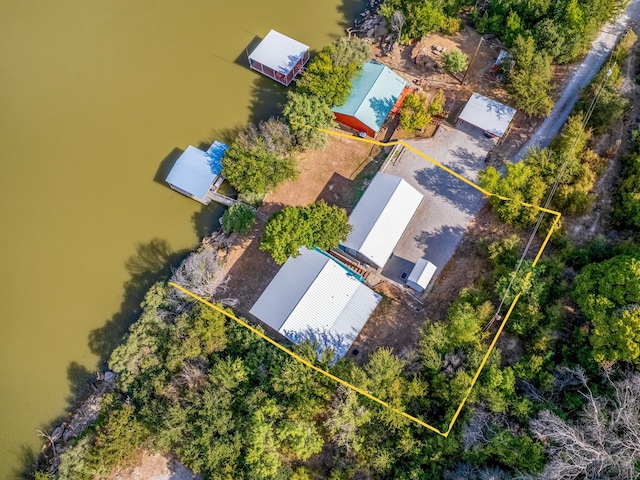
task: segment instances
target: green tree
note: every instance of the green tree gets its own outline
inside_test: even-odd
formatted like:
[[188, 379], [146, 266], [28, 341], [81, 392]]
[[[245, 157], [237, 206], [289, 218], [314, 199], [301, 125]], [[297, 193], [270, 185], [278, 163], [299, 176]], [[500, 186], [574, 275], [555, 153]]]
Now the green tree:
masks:
[[583, 312], [593, 324], [593, 330], [590, 339], [593, 349], [594, 359], [599, 362], [634, 361], [640, 357], [640, 314], [638, 310], [640, 302], [640, 260], [630, 255], [619, 255], [603, 262], [586, 266], [576, 278], [573, 292], [573, 296]]
[[222, 227], [225, 232], [230, 234], [238, 232], [241, 235], [245, 235], [250, 231], [251, 227], [255, 221], [255, 211], [247, 205], [242, 203], [237, 203], [230, 206], [225, 212], [222, 217]]
[[511, 52], [514, 62], [514, 67], [508, 78], [508, 88], [514, 97], [518, 108], [528, 114], [544, 116], [549, 115], [554, 105], [550, 93], [552, 87], [551, 82], [550, 56], [536, 50], [535, 42], [531, 36], [518, 36], [515, 40]]
[[624, 166], [622, 180], [618, 188], [616, 207], [614, 211], [614, 217], [619, 224], [635, 230], [640, 229], [640, 154], [634, 153], [622, 159]]
[[468, 59], [467, 55], [462, 52], [458, 50], [454, 50], [449, 52], [443, 52], [442, 57], [443, 66], [444, 70], [454, 75], [465, 70], [468, 65]]
[[340, 241], [345, 240], [351, 228], [345, 210], [334, 206], [329, 206], [321, 201], [304, 207], [286, 207], [272, 215], [265, 226], [265, 231], [259, 249], [269, 252], [277, 263], [283, 264], [289, 256], [298, 256], [300, 247], [315, 247], [325, 250], [337, 247]]
[[313, 59], [306, 68], [297, 85], [301, 92], [323, 99], [330, 106], [341, 105], [345, 103], [351, 91], [351, 79], [362, 70], [364, 61], [370, 56], [370, 48], [368, 44], [359, 38], [354, 37], [349, 39], [343, 37], [324, 47]]
[[291, 130], [295, 137], [297, 147], [303, 150], [310, 149], [322, 150], [327, 146], [327, 134], [318, 129], [331, 129], [336, 125], [333, 113], [330, 107], [324, 99], [311, 95], [289, 91], [288, 96], [288, 100], [283, 109], [283, 115]]
[[430, 105], [428, 109], [428, 113], [432, 115], [436, 115], [444, 113], [444, 106], [446, 98], [442, 89], [440, 88], [432, 100]]
[[427, 112], [426, 101], [426, 97], [424, 94], [416, 93], [410, 93], [405, 98], [400, 114], [400, 126], [405, 130], [422, 130], [431, 120], [431, 115]]
[[295, 178], [297, 174], [295, 159], [291, 156], [281, 157], [267, 149], [264, 144], [258, 144], [248, 149], [236, 141], [232, 146], [226, 150], [222, 160], [224, 176], [238, 191], [259, 194], [265, 194], [286, 180]]

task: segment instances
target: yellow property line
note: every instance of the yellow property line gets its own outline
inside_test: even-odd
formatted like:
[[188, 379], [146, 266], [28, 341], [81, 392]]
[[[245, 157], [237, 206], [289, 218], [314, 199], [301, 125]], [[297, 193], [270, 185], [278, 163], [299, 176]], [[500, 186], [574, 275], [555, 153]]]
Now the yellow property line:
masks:
[[335, 376], [329, 372], [318, 367], [304, 358], [280, 344], [233, 314], [231, 314], [222, 308], [206, 300], [177, 284], [169, 281], [169, 284], [202, 303], [217, 311], [246, 328], [261, 338], [265, 340], [292, 357], [310, 368], [374, 401], [396, 413], [401, 415], [441, 435], [447, 436], [436, 428], [429, 425], [421, 420], [393, 407], [386, 402], [378, 398], [348, 382]]
[[[344, 380], [317, 366], [269, 337], [243, 320], [228, 312], [224, 309], [202, 298], [179, 285], [169, 281], [169, 284], [193, 298], [226, 316], [301, 363], [334, 381], [343, 385], [398, 414], [444, 437], [448, 437], [482, 371], [502, 332], [521, 295], [517, 294], [511, 304], [479, 366], [464, 397], [458, 406], [449, 424], [448, 429], [444, 432], [420, 419], [394, 407], [364, 390]], [[317, 129], [328, 134], [375, 145], [382, 146], [401, 145], [422, 157], [426, 160], [457, 178], [487, 196], [492, 196], [505, 201], [514, 201], [524, 206], [534, 208], [543, 212], [556, 216], [531, 266], [536, 266], [560, 219], [561, 213], [556, 211], [492, 193], [488, 191], [403, 141], [399, 141], [384, 143], [372, 139], [356, 137], [345, 133], [322, 129]], [[525, 279], [530, 279], [531, 271], [526, 274]]]

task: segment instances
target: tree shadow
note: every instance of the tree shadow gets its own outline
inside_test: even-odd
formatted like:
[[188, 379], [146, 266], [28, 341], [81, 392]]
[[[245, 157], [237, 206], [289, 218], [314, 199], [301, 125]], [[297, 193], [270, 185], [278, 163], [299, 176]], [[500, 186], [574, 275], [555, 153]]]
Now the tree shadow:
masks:
[[18, 447], [16, 454], [18, 460], [15, 465], [21, 465], [13, 468], [10, 474], [11, 475], [8, 480], [21, 480], [33, 478], [33, 472], [39, 468], [37, 467], [44, 467], [43, 457], [36, 453], [32, 446], [23, 444]]
[[466, 215], [475, 215], [479, 210], [483, 202], [483, 196], [481, 192], [441, 169], [430, 166], [415, 172], [414, 177], [421, 187], [444, 199], [448, 203], [452, 204], [458, 211]]
[[363, 7], [367, 7], [367, 4], [362, 2], [362, 0], [343, 0], [342, 3], [337, 6], [337, 11], [341, 14], [342, 18], [339, 23], [340, 26], [346, 29], [352, 26], [357, 15], [358, 14], [363, 11]]
[[281, 117], [284, 105], [286, 104], [288, 87], [285, 87], [277, 82], [255, 71], [257, 77], [253, 82], [250, 93], [249, 120], [254, 123], [258, 123], [271, 117]]
[[93, 330], [89, 335], [89, 346], [92, 352], [99, 357], [100, 363], [104, 364], [115, 347], [120, 344], [129, 327], [140, 315], [142, 311], [140, 304], [149, 288], [156, 282], [166, 279], [170, 273], [172, 267], [176, 265], [189, 254], [189, 249], [173, 253], [167, 240], [156, 238], [148, 242], [137, 244], [136, 253], [125, 262], [125, 266], [131, 277], [124, 285], [124, 293], [120, 310], [116, 313], [101, 327]]
[[[70, 394], [67, 400], [70, 407], [74, 407], [80, 402], [84, 400], [91, 391], [91, 383], [95, 378], [95, 373], [91, 371], [76, 361], [72, 361], [67, 368], [67, 378], [69, 382], [70, 390]], [[50, 424], [55, 427], [62, 421], [60, 418]]]
[[334, 205], [346, 209], [348, 213], [352, 210], [352, 195], [353, 181], [335, 172], [334, 172], [329, 180], [325, 185], [323, 189], [317, 197], [316, 202], [321, 200], [326, 202], [329, 205]]
[[198, 238], [203, 238], [209, 236], [220, 228], [220, 221], [226, 209], [224, 205], [214, 202], [212, 202], [208, 205], [203, 207], [192, 215], [192, 223], [195, 231]]

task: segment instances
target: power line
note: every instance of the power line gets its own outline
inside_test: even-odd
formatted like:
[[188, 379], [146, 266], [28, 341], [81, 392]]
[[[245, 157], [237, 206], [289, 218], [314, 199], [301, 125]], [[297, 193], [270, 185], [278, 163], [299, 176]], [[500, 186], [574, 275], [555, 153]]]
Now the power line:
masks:
[[[584, 131], [607, 81], [612, 73], [612, 68], [610, 67], [597, 88], [596, 93], [583, 119], [582, 125], [579, 134], [576, 138], [559, 170], [551, 190], [543, 207], [547, 210], [555, 194], [566, 169], [581, 136]], [[512, 277], [501, 299], [500, 303], [492, 320], [487, 327], [488, 329], [492, 324], [494, 319], [498, 318], [501, 310], [513, 286], [513, 284], [522, 266], [545, 215], [545, 211], [542, 211], [539, 216], [515, 269]], [[615, 63], [616, 59], [612, 57], [609, 62], [609, 66]], [[614, 53], [617, 59], [617, 53], [614, 49]]]

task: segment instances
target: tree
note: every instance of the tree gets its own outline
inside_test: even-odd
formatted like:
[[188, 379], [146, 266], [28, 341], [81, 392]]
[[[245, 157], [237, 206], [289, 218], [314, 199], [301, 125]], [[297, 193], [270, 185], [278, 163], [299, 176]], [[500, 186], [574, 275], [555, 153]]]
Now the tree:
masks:
[[291, 133], [287, 124], [277, 118], [272, 117], [265, 121], [261, 121], [259, 124], [249, 123], [245, 129], [239, 132], [234, 143], [239, 146], [247, 150], [251, 150], [256, 148], [262, 149], [279, 157], [284, 157], [291, 156], [294, 149], [295, 139]]
[[222, 173], [232, 186], [241, 192], [246, 192], [258, 194], [265, 194], [276, 187], [285, 180], [292, 179], [297, 175], [295, 159], [291, 156], [281, 157], [271, 151], [263, 144], [259, 144], [250, 148], [246, 148], [241, 143], [235, 142], [232, 146], [226, 150], [222, 160], [223, 169]]
[[364, 61], [370, 56], [370, 45], [357, 37], [349, 38], [342, 37], [326, 46], [316, 55], [306, 68], [297, 85], [301, 92], [321, 98], [330, 106], [341, 105], [345, 103], [351, 91], [351, 79], [362, 70]]
[[410, 93], [405, 98], [400, 114], [400, 126], [405, 130], [420, 130], [430, 123], [431, 119], [431, 115], [427, 112], [426, 103], [426, 97], [424, 94], [416, 93]]
[[442, 57], [443, 66], [444, 70], [454, 75], [465, 70], [468, 65], [468, 59], [467, 55], [462, 52], [458, 50], [454, 50], [449, 52], [443, 52]]
[[511, 52], [514, 62], [514, 67], [508, 78], [508, 89], [514, 96], [518, 108], [530, 115], [537, 115], [544, 116], [549, 115], [554, 105], [550, 95], [552, 86], [550, 82], [551, 78], [550, 57], [544, 53], [536, 51], [535, 42], [531, 36], [524, 37], [519, 35], [515, 40]]
[[337, 247], [340, 241], [345, 240], [351, 228], [345, 210], [335, 206], [329, 206], [321, 201], [304, 207], [286, 207], [272, 215], [265, 226], [265, 231], [259, 249], [269, 252], [278, 264], [283, 264], [289, 256], [298, 256], [300, 247], [315, 247], [325, 250]]
[[444, 113], [444, 106], [446, 98], [442, 89], [440, 88], [432, 100], [430, 105], [428, 109], [428, 113], [432, 115], [438, 115]]
[[250, 207], [242, 203], [237, 203], [230, 206], [225, 212], [222, 218], [222, 227], [225, 232], [230, 234], [236, 232], [242, 235], [246, 235], [255, 221], [255, 211]]
[[640, 462], [640, 382], [640, 375], [636, 373], [631, 374], [618, 381], [612, 381], [607, 377], [613, 392], [612, 396], [598, 396], [589, 388], [586, 376], [582, 370], [573, 370], [574, 374], [583, 388], [582, 394], [586, 400], [582, 409], [575, 422], [570, 423], [549, 410], [544, 410], [530, 424], [531, 430], [535, 436], [549, 445], [547, 449], [551, 457], [542, 474], [542, 478], [554, 480], [593, 478], [613, 478], [623, 480], [630, 480], [638, 478], [638, 466]]
[[295, 137], [297, 147], [303, 150], [310, 149], [323, 150], [327, 144], [327, 134], [318, 129], [331, 129], [336, 125], [333, 113], [330, 107], [324, 99], [311, 95], [289, 91], [288, 96], [288, 100], [283, 109], [283, 115]]
[[640, 302], [640, 260], [629, 255], [619, 255], [603, 262], [586, 266], [575, 280], [573, 296], [581, 309], [594, 326], [590, 341], [593, 347], [593, 358], [599, 362], [634, 361], [640, 357], [640, 314], [638, 310]]
[[[626, 157], [622, 160], [625, 167], [623, 171], [622, 180], [619, 184], [616, 209], [614, 211], [614, 216], [618, 223], [625, 226], [636, 230], [640, 228], [640, 155], [635, 153]], [[637, 137], [640, 130], [636, 130]]]
[[[224, 291], [226, 283], [226, 278], [223, 271], [223, 265], [218, 256], [218, 251], [212, 248], [204, 248], [191, 254], [174, 270], [171, 277], [171, 281], [206, 299], [212, 299], [218, 293]], [[169, 295], [171, 299], [175, 296], [181, 299], [187, 298], [182, 292], [177, 292], [173, 288]]]

